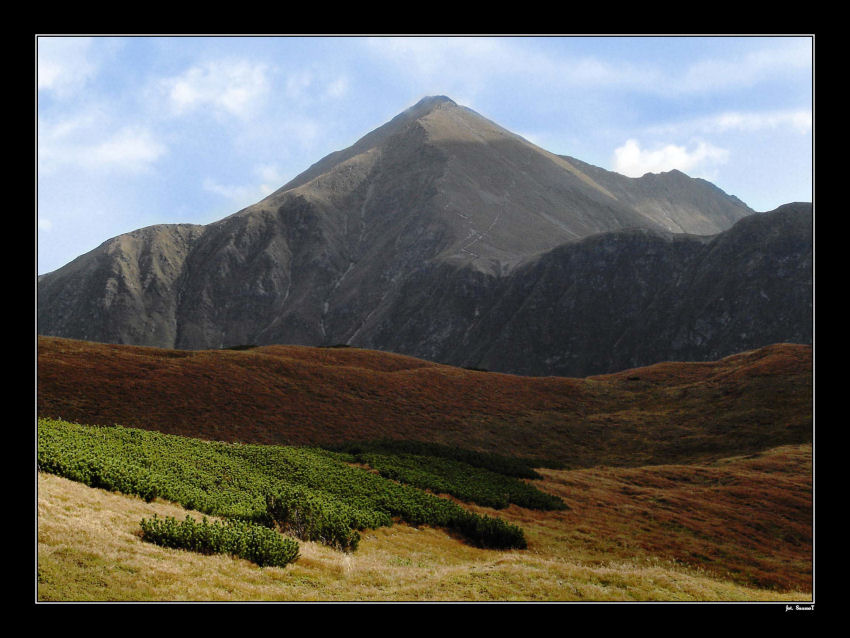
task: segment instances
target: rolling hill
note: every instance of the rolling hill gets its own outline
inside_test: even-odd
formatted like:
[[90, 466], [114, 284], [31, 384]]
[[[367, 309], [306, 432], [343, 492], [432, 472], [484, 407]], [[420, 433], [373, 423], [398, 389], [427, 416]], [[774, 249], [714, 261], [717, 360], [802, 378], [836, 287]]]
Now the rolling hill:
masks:
[[297, 346], [266, 346], [243, 350], [187, 351], [102, 344], [48, 337], [38, 337], [38, 414], [94, 425], [117, 424], [215, 440], [273, 444], [334, 444], [346, 441], [388, 438], [426, 441], [510, 455], [553, 459], [573, 467], [675, 463], [755, 452], [779, 445], [812, 442], [812, 350], [808, 345], [780, 344], [706, 363], [663, 363], [613, 374], [584, 378], [524, 377], [456, 368], [409, 357], [355, 348], [316, 348]]

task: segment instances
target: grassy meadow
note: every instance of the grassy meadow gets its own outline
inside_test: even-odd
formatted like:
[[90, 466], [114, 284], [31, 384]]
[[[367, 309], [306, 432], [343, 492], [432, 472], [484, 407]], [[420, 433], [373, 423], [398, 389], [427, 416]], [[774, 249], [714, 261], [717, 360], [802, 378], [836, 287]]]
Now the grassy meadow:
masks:
[[[140, 539], [139, 520], [153, 516], [183, 518], [188, 511], [159, 497], [149, 502], [41, 472], [38, 477], [38, 599], [44, 601], [707, 601], [811, 601], [811, 544], [792, 540], [806, 518], [765, 531], [754, 547], [747, 535], [760, 518], [783, 520], [783, 516], [767, 511], [769, 504], [742, 506], [730, 530], [707, 537], [705, 520], [741, 505], [741, 498], [724, 492], [717, 497], [667, 487], [677, 473], [711, 472], [729, 479], [742, 473], [742, 480], [769, 490], [777, 475], [787, 477], [780, 493], [791, 501], [806, 501], [806, 480], [794, 470], [773, 468], [787, 460], [799, 467], [811, 462], [811, 446], [774, 449], [755, 459], [732, 459], [702, 468], [674, 466], [635, 475], [633, 470], [543, 470], [540, 488], [569, 494], [567, 511], [532, 511], [513, 505], [500, 510], [468, 506], [521, 526], [528, 540], [527, 550], [494, 550], [472, 546], [443, 528], [398, 524], [362, 532], [358, 549], [347, 553], [318, 542], [299, 540], [299, 559], [285, 567], [260, 567], [245, 559], [159, 547]], [[640, 493], [630, 508], [623, 493], [626, 488]], [[199, 521], [203, 514], [190, 512]]]

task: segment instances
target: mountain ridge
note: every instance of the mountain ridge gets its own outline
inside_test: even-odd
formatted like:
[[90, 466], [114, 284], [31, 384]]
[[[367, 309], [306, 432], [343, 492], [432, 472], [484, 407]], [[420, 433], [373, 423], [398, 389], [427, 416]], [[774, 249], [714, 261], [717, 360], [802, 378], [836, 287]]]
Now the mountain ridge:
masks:
[[640, 228], [600, 234], [562, 245], [524, 264], [501, 280], [465, 269], [434, 268], [436, 272], [412, 280], [400, 294], [401, 306], [365, 346], [397, 351], [405, 344], [412, 344], [407, 354], [452, 364], [529, 375], [585, 376], [644, 365], [663, 360], [709, 360], [776, 342], [812, 343], [812, 206], [803, 204], [745, 218], [728, 231], [709, 238]]
[[[676, 173], [633, 180], [571, 158], [552, 154], [444, 96], [425, 98], [345, 149], [330, 154], [261, 201], [206, 226], [182, 224], [152, 226], [117, 237], [38, 280], [38, 332], [44, 334], [107, 342], [187, 348], [219, 347], [243, 343], [350, 344], [417, 354], [441, 350], [463, 325], [465, 338], [475, 339], [473, 327], [483, 309], [456, 300], [457, 312], [449, 317], [422, 317], [409, 300], [453, 282], [477, 298], [490, 294], [495, 304], [503, 287], [531, 264], [552, 259], [551, 251], [590, 237], [642, 228], [659, 235], [686, 230], [688, 235], [728, 232], [734, 222], [753, 216], [753, 211], [707, 182]], [[427, 337], [409, 329], [421, 320], [433, 324]], [[486, 367], [511, 371], [490, 355]], [[483, 366], [481, 361], [448, 359], [447, 363]], [[557, 374], [589, 372], [585, 368], [557, 369]], [[399, 341], [394, 332], [410, 333], [409, 341]], [[555, 373], [555, 368], [536, 370], [534, 374]], [[539, 358], [541, 346], [528, 355]]]

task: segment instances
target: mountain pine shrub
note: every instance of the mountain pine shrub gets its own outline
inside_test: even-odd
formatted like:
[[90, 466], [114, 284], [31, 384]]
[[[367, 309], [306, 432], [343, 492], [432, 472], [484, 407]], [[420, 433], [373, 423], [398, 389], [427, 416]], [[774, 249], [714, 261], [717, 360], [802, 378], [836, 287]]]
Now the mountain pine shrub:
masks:
[[199, 523], [189, 515], [181, 523], [171, 516], [161, 520], [155, 513], [152, 519], [141, 519], [142, 539], [165, 547], [181, 549], [207, 554], [228, 554], [249, 560], [261, 566], [274, 566], [283, 567], [297, 559], [299, 547], [297, 542], [283, 536], [272, 529], [243, 521], [211, 522], [205, 517]]

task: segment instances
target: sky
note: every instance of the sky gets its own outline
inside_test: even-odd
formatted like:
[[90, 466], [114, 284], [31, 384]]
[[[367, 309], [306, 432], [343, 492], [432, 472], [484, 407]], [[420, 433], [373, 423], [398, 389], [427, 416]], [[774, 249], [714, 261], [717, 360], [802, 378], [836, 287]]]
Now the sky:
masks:
[[444, 95], [551, 152], [572, 157], [632, 177], [675, 169], [710, 181], [759, 212], [771, 210], [784, 203], [813, 200], [813, 38], [806, 37], [58, 37], [35, 37], [37, 97], [37, 273], [49, 273], [119, 234], [160, 223], [211, 223], [258, 201], [331, 152], [343, 149], [427, 95]]

